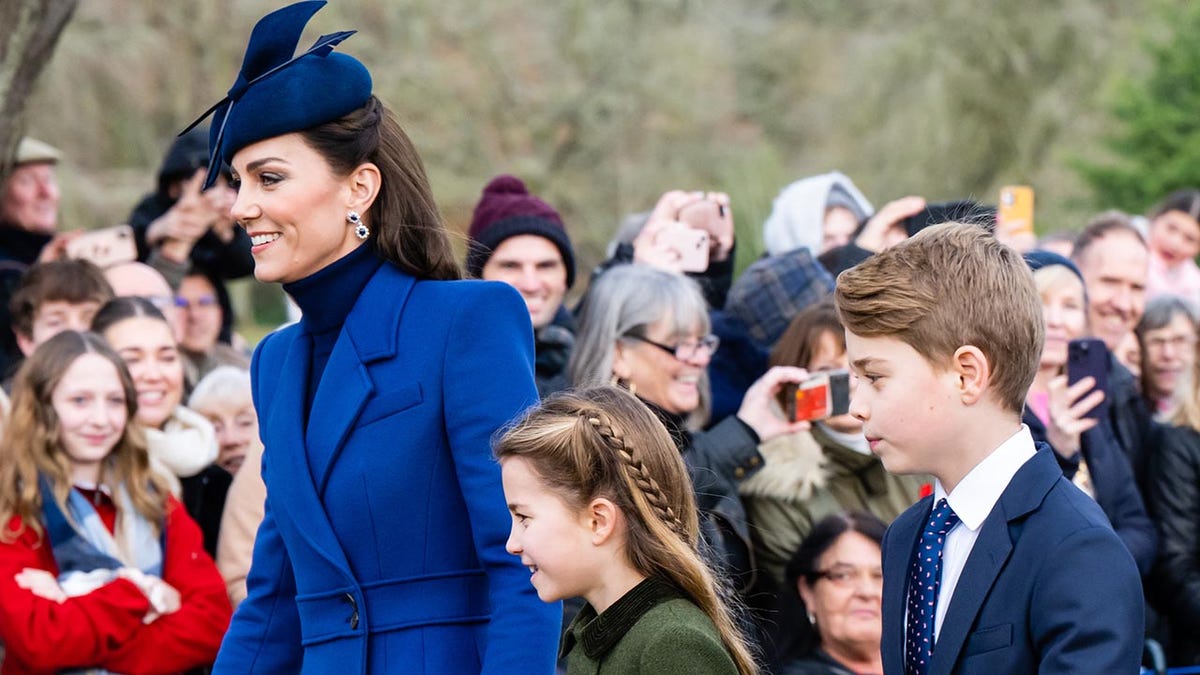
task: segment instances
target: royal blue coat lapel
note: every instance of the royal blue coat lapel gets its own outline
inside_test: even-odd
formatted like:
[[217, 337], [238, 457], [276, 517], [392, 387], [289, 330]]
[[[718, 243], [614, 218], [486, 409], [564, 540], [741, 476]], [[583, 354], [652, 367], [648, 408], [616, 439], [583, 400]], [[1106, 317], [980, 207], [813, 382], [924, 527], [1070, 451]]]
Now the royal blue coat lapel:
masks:
[[[367, 368], [368, 364], [394, 356], [398, 350], [398, 325], [403, 315], [403, 307], [414, 285], [414, 278], [400, 272], [389, 265], [383, 265], [367, 284], [349, 315], [330, 356], [314, 397], [312, 411], [321, 411], [310, 416], [307, 427], [308, 462], [317, 494], [323, 497], [331, 470], [370, 395], [376, 390]], [[371, 312], [366, 309], [386, 306], [397, 308], [387, 312]]]
[[278, 495], [277, 501], [289, 504], [288, 512], [278, 514], [280, 527], [293, 531], [298, 538], [308, 543], [312, 550], [329, 563], [330, 573], [353, 583], [345, 573], [349, 566], [315, 491], [313, 479], [303, 458], [305, 442], [300, 421], [304, 415], [305, 393], [311, 355], [311, 342], [297, 325], [275, 336], [271, 340], [286, 340], [286, 351], [281, 361], [271, 358], [264, 359], [264, 365], [278, 373], [278, 380], [273, 392], [269, 417], [262, 426], [267, 450], [264, 456], [264, 473], [269, 472], [278, 477], [269, 482]]

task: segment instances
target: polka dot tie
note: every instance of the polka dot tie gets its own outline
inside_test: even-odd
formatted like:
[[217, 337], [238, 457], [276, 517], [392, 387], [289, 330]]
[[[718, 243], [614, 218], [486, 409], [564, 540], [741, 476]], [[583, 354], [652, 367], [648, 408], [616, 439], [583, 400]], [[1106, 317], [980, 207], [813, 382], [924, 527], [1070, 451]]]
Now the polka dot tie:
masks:
[[927, 672], [933, 649], [936, 605], [941, 574], [943, 550], [947, 533], [960, 521], [944, 498], [937, 502], [922, 533], [916, 556], [913, 560], [908, 584], [905, 675], [923, 675]]

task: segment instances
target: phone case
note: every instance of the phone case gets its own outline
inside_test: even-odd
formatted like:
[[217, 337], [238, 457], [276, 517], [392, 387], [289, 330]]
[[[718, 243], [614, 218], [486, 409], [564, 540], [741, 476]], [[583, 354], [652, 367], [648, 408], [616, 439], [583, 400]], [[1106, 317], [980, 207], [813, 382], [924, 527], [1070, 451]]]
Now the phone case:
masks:
[[674, 250], [678, 253], [680, 269], [685, 272], [702, 272], [707, 269], [709, 262], [709, 234], [705, 231], [685, 226], [676, 226], [659, 235], [660, 239], [665, 247]]
[[1028, 186], [1006, 186], [1001, 189], [998, 210], [999, 221], [1007, 223], [1021, 221], [1024, 225], [1013, 233], [1024, 232], [1033, 233], [1034, 199], [1034, 193], [1032, 188]]
[[[1109, 353], [1104, 342], [1095, 338], [1074, 339], [1068, 343], [1067, 366], [1068, 385], [1072, 385], [1089, 376], [1093, 378], [1096, 384], [1092, 391], [1098, 389], [1107, 392], [1107, 380], [1109, 365]], [[1103, 419], [1107, 412], [1107, 399], [1086, 414], [1087, 418]]]
[[788, 418], [794, 421], [814, 421], [848, 413], [849, 407], [849, 372], [844, 370], [816, 373], [800, 384], [791, 384], [786, 391], [787, 412]]
[[118, 264], [137, 260], [137, 251], [132, 228], [128, 225], [120, 225], [82, 233], [67, 245], [67, 255], [71, 258], [88, 260], [103, 269]]

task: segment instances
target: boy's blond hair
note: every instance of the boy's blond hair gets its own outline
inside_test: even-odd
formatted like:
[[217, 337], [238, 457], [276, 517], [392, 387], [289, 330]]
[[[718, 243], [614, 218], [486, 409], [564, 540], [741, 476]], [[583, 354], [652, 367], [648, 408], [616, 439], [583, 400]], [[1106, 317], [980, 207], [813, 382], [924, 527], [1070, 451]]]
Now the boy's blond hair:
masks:
[[1020, 415], [1039, 362], [1044, 340], [1043, 309], [1030, 272], [1020, 255], [976, 224], [946, 223], [932, 227], [838, 275], [834, 298], [845, 329], [862, 337], [892, 337], [909, 345], [939, 371], [949, 367], [954, 352], [966, 344], [979, 348], [987, 359], [998, 404]]

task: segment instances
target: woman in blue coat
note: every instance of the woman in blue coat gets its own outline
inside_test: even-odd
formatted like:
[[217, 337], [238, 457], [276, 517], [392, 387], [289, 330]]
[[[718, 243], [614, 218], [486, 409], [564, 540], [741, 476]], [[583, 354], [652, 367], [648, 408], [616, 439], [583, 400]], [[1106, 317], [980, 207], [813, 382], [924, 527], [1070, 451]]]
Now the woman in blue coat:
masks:
[[460, 280], [419, 156], [392, 116], [371, 93], [371, 77], [359, 61], [331, 50], [350, 33], [326, 35], [309, 51], [293, 58], [300, 32], [323, 2], [300, 2], [263, 17], [253, 31], [240, 75], [226, 99], [213, 108], [210, 178], [220, 162], [231, 166], [238, 197], [231, 213], [251, 237], [258, 280], [280, 283], [303, 310], [304, 319], [263, 339], [252, 362], [253, 392], [265, 447], [263, 475], [269, 494], [248, 580], [248, 596], [237, 611], [215, 667], [218, 673], [551, 673], [561, 610], [538, 601], [524, 567], [504, 550], [510, 522], [489, 440], [493, 432], [535, 401], [531, 326], [521, 298], [506, 284]]

